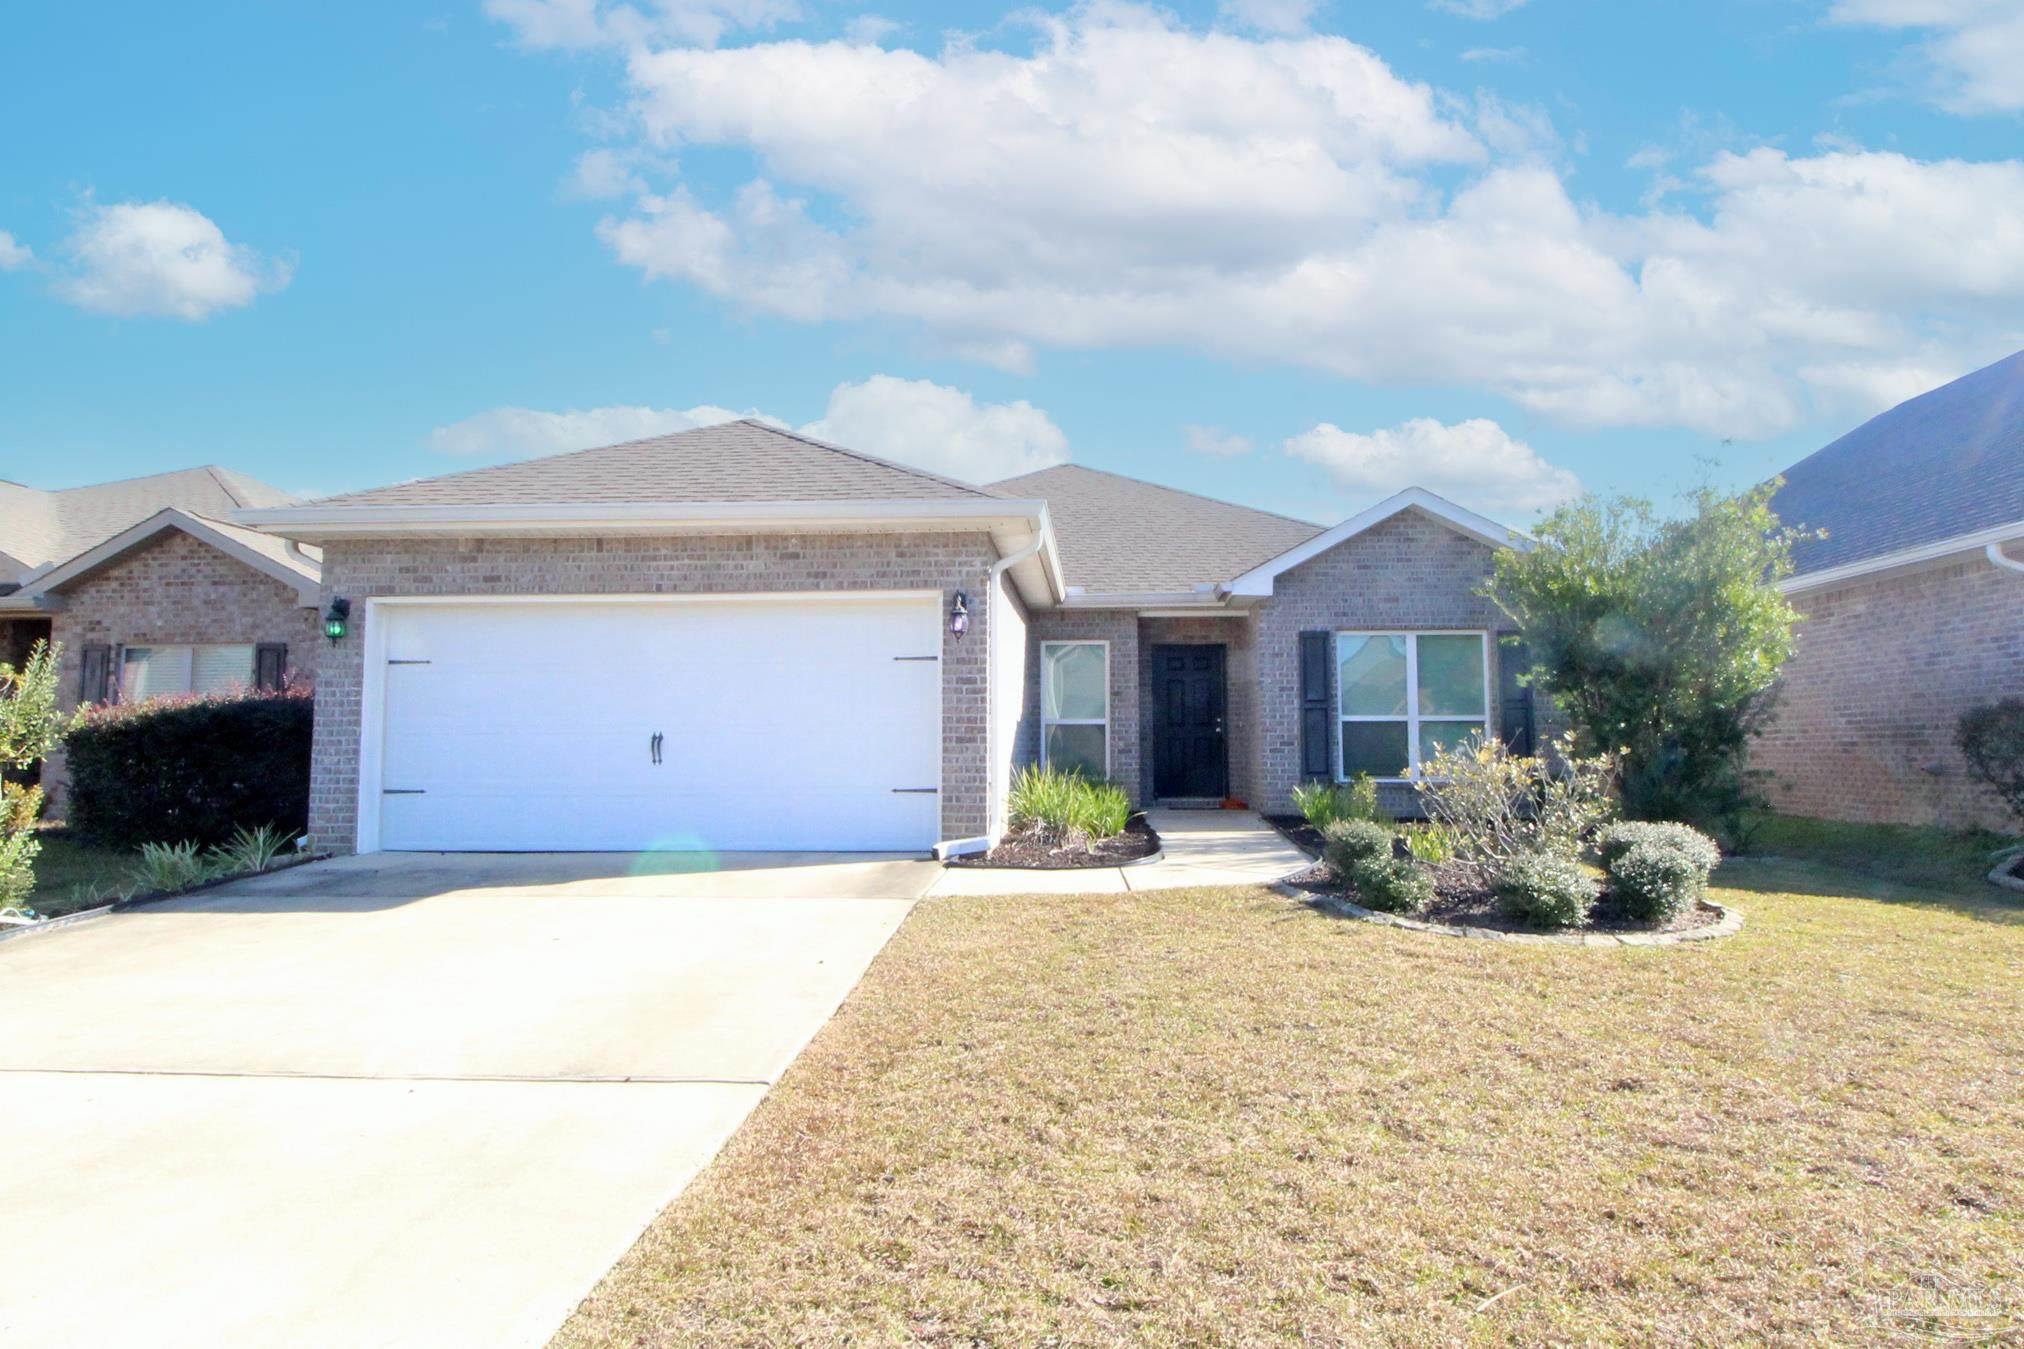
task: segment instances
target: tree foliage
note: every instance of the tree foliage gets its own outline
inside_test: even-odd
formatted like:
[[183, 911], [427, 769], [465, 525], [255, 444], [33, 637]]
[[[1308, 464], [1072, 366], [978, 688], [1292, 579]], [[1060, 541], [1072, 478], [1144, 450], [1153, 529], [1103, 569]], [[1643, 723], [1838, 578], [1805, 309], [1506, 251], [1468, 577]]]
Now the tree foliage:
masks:
[[[46, 756], [60, 736], [62, 718], [56, 702], [58, 649], [39, 642], [20, 668], [0, 663], [0, 766], [22, 770]], [[40, 849], [35, 830], [43, 799], [39, 786], [0, 781], [0, 908], [22, 907], [33, 889], [33, 863]]]
[[1779, 671], [1792, 652], [1796, 612], [1776, 587], [1792, 571], [1791, 546], [1800, 534], [1781, 525], [1770, 506], [1776, 481], [1733, 496], [1706, 487], [1692, 494], [1690, 513], [1668, 519], [1643, 499], [1587, 497], [1556, 510], [1536, 531], [1542, 547], [1500, 553], [1488, 593], [1520, 628], [1535, 662], [1530, 677], [1570, 719], [1584, 752], [1617, 754], [1624, 813], [1631, 818], [1718, 821], [1730, 824], [1754, 798], [1745, 767], [1746, 750], [1769, 712]]
[[2024, 822], [2024, 698], [2012, 698], [1971, 709], [1962, 715], [1957, 725], [1957, 744], [1979, 778], [1994, 791], [2020, 822]]

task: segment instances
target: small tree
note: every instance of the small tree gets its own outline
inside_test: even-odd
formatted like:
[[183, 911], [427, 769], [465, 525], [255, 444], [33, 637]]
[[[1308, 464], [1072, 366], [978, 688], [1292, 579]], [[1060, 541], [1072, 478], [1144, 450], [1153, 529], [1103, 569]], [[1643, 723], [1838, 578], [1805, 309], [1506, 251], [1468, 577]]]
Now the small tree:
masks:
[[[0, 663], [0, 766], [21, 770], [46, 756], [59, 739], [62, 721], [56, 700], [58, 649], [38, 642], [20, 669]], [[0, 908], [23, 907], [34, 886], [33, 865], [40, 846], [34, 829], [43, 803], [40, 786], [0, 781]]]
[[2012, 698], [1974, 708], [1962, 715], [1957, 725], [1956, 742], [1978, 777], [1986, 783], [2020, 822], [2024, 822], [2024, 698]]
[[1733, 828], [1740, 810], [1755, 801], [1745, 769], [1745, 752], [1769, 711], [1778, 672], [1791, 653], [1796, 612], [1776, 587], [1792, 570], [1791, 545], [1799, 535], [1781, 525], [1769, 506], [1777, 481], [1735, 496], [1703, 488], [1692, 496], [1692, 513], [1678, 519], [1661, 518], [1647, 500], [1588, 497], [1557, 510], [1538, 528], [1541, 548], [1499, 553], [1488, 594], [1518, 625], [1535, 661], [1530, 677], [1567, 713], [1585, 753], [1617, 752], [1623, 813], [1634, 819], [1720, 820]]

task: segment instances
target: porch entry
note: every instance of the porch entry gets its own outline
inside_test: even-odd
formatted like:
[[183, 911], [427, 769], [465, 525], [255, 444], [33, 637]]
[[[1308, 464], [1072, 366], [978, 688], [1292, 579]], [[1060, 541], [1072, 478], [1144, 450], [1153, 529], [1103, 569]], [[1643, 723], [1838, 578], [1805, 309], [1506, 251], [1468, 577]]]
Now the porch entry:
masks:
[[1228, 795], [1226, 649], [1221, 645], [1160, 645], [1152, 646], [1151, 702], [1154, 716], [1154, 796], [1158, 799], [1220, 801]]

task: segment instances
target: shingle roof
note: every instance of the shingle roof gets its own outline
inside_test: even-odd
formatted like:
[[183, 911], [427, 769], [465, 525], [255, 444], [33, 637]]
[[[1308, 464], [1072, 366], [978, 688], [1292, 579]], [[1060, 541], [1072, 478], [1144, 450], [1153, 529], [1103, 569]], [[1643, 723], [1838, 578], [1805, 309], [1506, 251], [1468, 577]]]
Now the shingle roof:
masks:
[[1092, 593], [1173, 593], [1228, 580], [1322, 532], [1321, 526], [1069, 463], [992, 484], [1002, 495], [1046, 499], [1054, 524], [1067, 585]]
[[429, 478], [326, 498], [318, 506], [549, 505], [618, 502], [727, 502], [989, 498], [991, 492], [751, 420], [741, 420], [641, 440]]
[[244, 475], [209, 466], [52, 491], [0, 481], [0, 584], [16, 584], [26, 575], [70, 559], [168, 507], [211, 519], [228, 518], [236, 508], [289, 505], [295, 497]]
[[2024, 519], [2024, 352], [2020, 352], [1884, 412], [1790, 468], [1772, 505], [1787, 524], [1828, 531], [1826, 538], [1801, 543], [1794, 552], [1800, 574], [1826, 569]]

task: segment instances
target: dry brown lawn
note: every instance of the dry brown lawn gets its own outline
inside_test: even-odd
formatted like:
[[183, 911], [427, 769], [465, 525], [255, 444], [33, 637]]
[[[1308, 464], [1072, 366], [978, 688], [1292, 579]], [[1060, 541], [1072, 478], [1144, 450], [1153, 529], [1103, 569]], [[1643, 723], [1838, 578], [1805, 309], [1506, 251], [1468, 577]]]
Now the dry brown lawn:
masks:
[[1973, 887], [1910, 886], [1797, 861], [1732, 862], [1719, 897], [1747, 912], [1742, 936], [1698, 947], [1594, 950], [1439, 939], [1336, 919], [1260, 890], [923, 903], [845, 1006], [709, 1170], [657, 1222], [560, 1333], [559, 1344], [1390, 1344], [2014, 1343], [2024, 1328], [2024, 907]]

